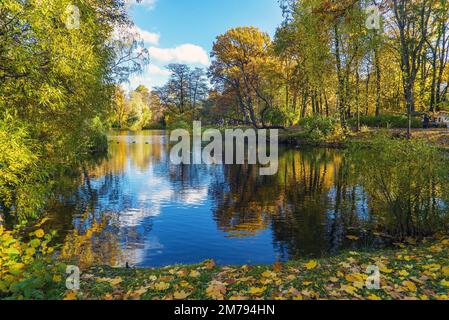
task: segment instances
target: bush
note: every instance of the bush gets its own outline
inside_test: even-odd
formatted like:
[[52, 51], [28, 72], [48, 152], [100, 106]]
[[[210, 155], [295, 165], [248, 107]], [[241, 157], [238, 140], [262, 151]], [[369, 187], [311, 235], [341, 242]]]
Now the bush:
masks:
[[[399, 129], [408, 127], [408, 117], [405, 115], [383, 115], [379, 116], [364, 116], [360, 118], [360, 125], [375, 128], [397, 128]], [[422, 123], [420, 118], [412, 117], [412, 128], [422, 128]], [[350, 125], [354, 127], [357, 125], [357, 119], [351, 119], [349, 122]]]
[[360, 172], [357, 178], [371, 200], [371, 210], [380, 215], [388, 228], [387, 232], [400, 238], [432, 235], [436, 232], [447, 230], [449, 223], [449, 214], [447, 204], [447, 187], [449, 183], [449, 171], [446, 163], [448, 158], [425, 140], [417, 140], [391, 139], [386, 136], [380, 135], [371, 140], [368, 149], [365, 145], [355, 144], [349, 149], [348, 154], [357, 168], [356, 172]]
[[271, 125], [278, 126], [284, 126], [288, 119], [285, 113], [280, 110], [281, 109], [274, 108], [270, 108], [264, 115], [264, 116], [265, 123], [270, 123]]
[[306, 133], [309, 139], [315, 141], [320, 141], [339, 140], [344, 139], [346, 135], [345, 131], [342, 127], [338, 120], [328, 117], [309, 117], [301, 120], [299, 124], [301, 126], [306, 130]]
[[13, 231], [6, 231], [0, 224], [0, 299], [24, 299], [28, 300], [35, 299], [61, 299], [65, 290], [63, 276], [65, 272], [65, 265], [61, 263], [57, 263], [53, 261], [54, 249], [49, 244], [55, 234], [46, 234], [40, 227], [44, 221], [34, 227], [35, 231], [28, 234], [29, 240], [25, 241], [19, 236], [20, 232], [19, 228]]
[[0, 212], [11, 214], [17, 218], [24, 219], [30, 217], [34, 217], [43, 204], [49, 191], [50, 170], [49, 165], [42, 156], [43, 150], [38, 142], [30, 138], [27, 127], [11, 118], [4, 119], [0, 119]]
[[108, 145], [107, 130], [102, 121], [97, 117], [89, 122], [87, 133], [88, 145], [88, 150], [95, 153], [104, 153], [108, 150]]

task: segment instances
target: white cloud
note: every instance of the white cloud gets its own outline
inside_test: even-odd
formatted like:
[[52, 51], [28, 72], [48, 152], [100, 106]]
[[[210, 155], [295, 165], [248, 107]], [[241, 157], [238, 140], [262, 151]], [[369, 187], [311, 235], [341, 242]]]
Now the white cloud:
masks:
[[160, 34], [156, 33], [153, 33], [142, 29], [136, 26], [133, 29], [145, 43], [152, 45], [158, 45], [160, 37]]
[[147, 68], [147, 73], [151, 75], [169, 76], [171, 75], [171, 72], [169, 70], [165, 69], [153, 64], [150, 64]]
[[191, 44], [184, 44], [174, 48], [163, 48], [151, 47], [148, 49], [150, 54], [150, 58], [154, 59], [160, 62], [167, 63], [183, 63], [194, 64], [209, 65], [209, 58], [207, 53], [202, 47]]
[[146, 44], [153, 45], [158, 45], [160, 37], [160, 34], [147, 31], [142, 29], [135, 25], [130, 26], [126, 25], [120, 25], [115, 27], [111, 36], [111, 40], [122, 41], [130, 44], [136, 41], [142, 41]]

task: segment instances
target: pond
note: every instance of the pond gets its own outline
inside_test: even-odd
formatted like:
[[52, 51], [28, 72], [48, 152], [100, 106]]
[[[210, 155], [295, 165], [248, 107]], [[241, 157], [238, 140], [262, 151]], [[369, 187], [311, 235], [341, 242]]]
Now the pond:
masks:
[[388, 245], [391, 239], [382, 233], [383, 219], [374, 202], [354, 176], [358, 169], [346, 159], [344, 151], [321, 149], [280, 149], [278, 175], [260, 177], [258, 168], [251, 165], [172, 165], [169, 160], [168, 135], [163, 131], [143, 131], [139, 132], [116, 132], [110, 135], [109, 156], [87, 166], [75, 189], [61, 193], [50, 207], [52, 228], [57, 229], [62, 247], [61, 254], [66, 257], [79, 259], [81, 264], [99, 264], [115, 266], [155, 267], [177, 264], [193, 264], [212, 258], [219, 264], [241, 265], [246, 264], [266, 264], [304, 257], [319, 257], [337, 253], [343, 249], [369, 248]]

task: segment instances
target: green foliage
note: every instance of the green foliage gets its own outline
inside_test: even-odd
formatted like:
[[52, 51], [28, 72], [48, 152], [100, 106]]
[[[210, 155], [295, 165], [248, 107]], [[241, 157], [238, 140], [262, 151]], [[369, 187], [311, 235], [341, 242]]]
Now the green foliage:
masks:
[[24, 299], [28, 300], [33, 299], [61, 299], [65, 288], [63, 278], [65, 271], [65, 265], [57, 262], [53, 261], [54, 248], [49, 245], [56, 233], [45, 234], [44, 230], [40, 228], [41, 223], [34, 227], [35, 231], [28, 233], [28, 240], [24, 240], [20, 235], [23, 231], [23, 228], [17, 228], [13, 231], [6, 231], [0, 224], [0, 299]]
[[[380, 116], [364, 116], [360, 118], [360, 125], [375, 128], [408, 128], [408, 117], [405, 115], [382, 115]], [[422, 122], [420, 118], [412, 117], [412, 128], [422, 128]], [[357, 119], [352, 119], [348, 122], [351, 126], [355, 127], [357, 123]]]
[[[130, 30], [123, 0], [99, 1], [46, 0], [44, 6], [38, 1], [3, 0], [0, 6], [0, 161], [0, 214], [11, 213], [21, 218], [38, 215], [52, 184], [52, 178], [58, 171], [75, 165], [91, 152], [106, 150], [105, 121], [111, 108], [111, 101], [117, 79], [122, 79], [140, 67], [139, 62], [145, 63], [145, 50], [138, 50], [139, 44], [132, 36], [125, 39], [115, 39], [114, 30], [122, 28]], [[80, 10], [80, 28], [68, 28], [66, 22], [70, 20], [67, 8], [75, 4]], [[129, 36], [126, 32], [120, 32], [121, 37]], [[126, 63], [122, 64], [124, 53]], [[139, 52], [136, 57], [133, 52]]]
[[1, 206], [2, 210], [9, 212], [13, 210], [15, 214], [23, 218], [36, 215], [49, 191], [49, 187], [47, 183], [49, 178], [49, 166], [41, 162], [41, 157], [44, 151], [44, 148], [31, 139], [27, 127], [10, 118], [6, 120], [0, 119], [0, 192]]
[[108, 147], [107, 128], [104, 123], [99, 117], [95, 117], [94, 119], [90, 120], [87, 128], [88, 132], [86, 133], [87, 143], [87, 149], [95, 153], [104, 153], [107, 151]]
[[191, 130], [192, 128], [192, 124], [187, 122], [180, 117], [169, 117], [167, 120], [167, 129], [171, 130], [178, 129], [182, 129]]
[[317, 117], [311, 117], [305, 118], [300, 121], [299, 125], [305, 129], [308, 139], [319, 142], [324, 142], [332, 140], [340, 140], [344, 139], [346, 135], [344, 130], [341, 126], [338, 120], [328, 117], [315, 116]]
[[265, 123], [270, 123], [271, 125], [284, 126], [288, 120], [288, 116], [281, 110], [277, 108], [270, 108], [266, 111], [264, 115], [264, 119], [263, 119]]
[[370, 143], [368, 150], [355, 150], [360, 147], [353, 146], [349, 151], [349, 155], [354, 161], [354, 165], [359, 167], [357, 171], [361, 172], [359, 180], [372, 200], [375, 208], [385, 221], [385, 225], [389, 228], [389, 232], [400, 237], [430, 235], [436, 232], [445, 230], [449, 224], [449, 216], [447, 208], [447, 187], [449, 183], [449, 171], [447, 165], [447, 157], [425, 141], [417, 140], [408, 141], [399, 139], [393, 140], [383, 136], [379, 136]]

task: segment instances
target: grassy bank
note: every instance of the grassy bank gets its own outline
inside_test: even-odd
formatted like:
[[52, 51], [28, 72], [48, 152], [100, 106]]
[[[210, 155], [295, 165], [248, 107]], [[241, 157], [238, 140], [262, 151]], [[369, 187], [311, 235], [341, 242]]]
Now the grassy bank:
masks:
[[[197, 299], [230, 300], [253, 299], [292, 299], [299, 300], [322, 299], [357, 299], [380, 300], [400, 299], [433, 300], [447, 300], [449, 293], [449, 239], [444, 238], [434, 241], [425, 241], [419, 244], [399, 245], [394, 249], [372, 252], [349, 252], [335, 257], [318, 260], [292, 262], [285, 264], [278, 263], [271, 266], [218, 267], [212, 260], [198, 265], [169, 267], [160, 269], [116, 269], [105, 267], [96, 267], [82, 273], [81, 290], [77, 293], [69, 291], [65, 293], [65, 299], [139, 299], [148, 300]], [[369, 275], [365, 272], [370, 265], [378, 265], [381, 275], [381, 290], [368, 290], [365, 285]]]
[[[368, 145], [380, 135], [388, 137], [392, 139], [406, 139], [406, 129], [366, 129], [362, 132], [352, 132], [344, 136], [336, 137], [335, 138], [315, 139], [302, 129], [296, 128], [298, 129], [290, 129], [280, 132], [279, 140], [281, 144], [291, 146], [307, 146], [333, 148], [345, 148], [352, 143], [364, 144]], [[413, 129], [412, 132], [413, 139], [418, 139], [428, 141], [430, 145], [434, 146], [444, 151], [449, 151], [449, 129]]]

